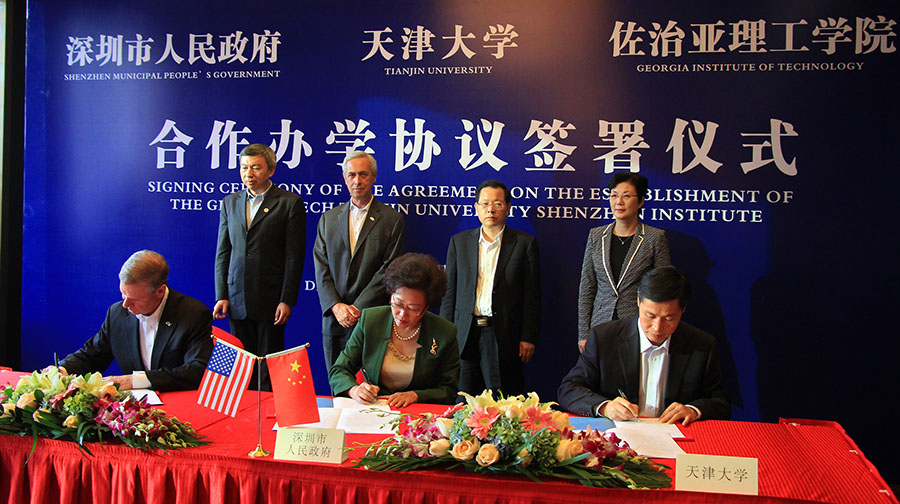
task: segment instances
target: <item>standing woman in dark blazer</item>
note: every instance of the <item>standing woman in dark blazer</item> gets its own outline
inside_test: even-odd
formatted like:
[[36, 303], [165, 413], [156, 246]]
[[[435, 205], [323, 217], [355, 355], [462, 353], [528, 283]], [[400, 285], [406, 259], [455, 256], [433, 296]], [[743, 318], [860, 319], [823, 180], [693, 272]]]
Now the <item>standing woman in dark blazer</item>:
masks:
[[641, 278], [647, 270], [671, 264], [668, 244], [664, 231], [645, 224], [639, 220], [638, 213], [643, 206], [648, 187], [648, 178], [636, 173], [618, 172], [607, 185], [610, 191], [609, 202], [616, 221], [604, 226], [593, 228], [589, 231], [584, 257], [579, 288], [578, 315], [578, 350], [583, 352], [591, 327], [613, 320], [637, 315], [637, 289]]

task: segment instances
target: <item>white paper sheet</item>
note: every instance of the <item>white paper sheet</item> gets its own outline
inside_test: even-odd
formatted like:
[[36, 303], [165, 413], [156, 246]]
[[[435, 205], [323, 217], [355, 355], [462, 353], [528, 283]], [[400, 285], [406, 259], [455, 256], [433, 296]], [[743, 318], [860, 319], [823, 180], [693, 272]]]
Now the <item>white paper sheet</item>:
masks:
[[[388, 428], [382, 428], [382, 424], [390, 420], [390, 416], [378, 417], [378, 411], [368, 411], [372, 409], [383, 411], [391, 411], [386, 405], [373, 407], [368, 405], [360, 405], [360, 407], [344, 408], [319, 408], [320, 422], [294, 425], [290, 427], [343, 429], [347, 433], [380, 434], [390, 434], [394, 433]], [[278, 424], [273, 425], [273, 430], [278, 430]]]
[[131, 392], [134, 397], [139, 400], [146, 396], [149, 405], [162, 405], [163, 403], [157, 394], [153, 390], [147, 389], [132, 389]]
[[685, 437], [677, 425], [678, 424], [667, 424], [659, 423], [658, 418], [640, 418], [638, 422], [632, 421], [614, 421], [616, 428], [623, 426], [627, 428], [638, 428], [649, 431], [656, 431], [663, 432], [675, 439], [679, 439]]
[[621, 439], [627, 442], [638, 454], [653, 458], [674, 458], [679, 454], [685, 453], [669, 434], [662, 430], [653, 428], [637, 422], [623, 422], [621, 426], [606, 431], [613, 432]]

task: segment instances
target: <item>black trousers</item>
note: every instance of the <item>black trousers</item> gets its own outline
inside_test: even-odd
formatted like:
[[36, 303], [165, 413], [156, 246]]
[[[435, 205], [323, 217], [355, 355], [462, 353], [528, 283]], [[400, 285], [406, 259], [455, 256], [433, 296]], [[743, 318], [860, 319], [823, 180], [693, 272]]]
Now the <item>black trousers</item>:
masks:
[[[229, 322], [232, 334], [242, 341], [246, 350], [262, 358], [267, 354], [284, 350], [285, 324], [275, 326], [273, 320], [261, 321], [250, 319], [236, 320], [229, 317]], [[254, 372], [249, 385], [250, 389], [257, 389], [257, 376], [261, 377], [261, 385], [260, 390], [271, 391], [271, 382], [265, 360], [257, 362], [260, 367], [258, 372]]]
[[[517, 354], [511, 355], [503, 355], [499, 350], [498, 339], [493, 326], [478, 327], [473, 320], [465, 346], [461, 351], [459, 390], [474, 396], [482, 393], [486, 389], [490, 389], [495, 395], [500, 391], [506, 396], [524, 394], [524, 372], [521, 360]], [[461, 396], [457, 401], [465, 401]]]

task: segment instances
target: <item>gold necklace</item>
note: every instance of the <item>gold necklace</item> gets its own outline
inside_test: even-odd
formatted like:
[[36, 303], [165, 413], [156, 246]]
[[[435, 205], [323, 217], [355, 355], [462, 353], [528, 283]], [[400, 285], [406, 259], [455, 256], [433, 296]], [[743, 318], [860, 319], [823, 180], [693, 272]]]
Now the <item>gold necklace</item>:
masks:
[[409, 355], [404, 354], [397, 349], [394, 345], [392, 341], [388, 341], [388, 347], [391, 352], [398, 360], [406, 362], [410, 361], [415, 359], [415, 354]]

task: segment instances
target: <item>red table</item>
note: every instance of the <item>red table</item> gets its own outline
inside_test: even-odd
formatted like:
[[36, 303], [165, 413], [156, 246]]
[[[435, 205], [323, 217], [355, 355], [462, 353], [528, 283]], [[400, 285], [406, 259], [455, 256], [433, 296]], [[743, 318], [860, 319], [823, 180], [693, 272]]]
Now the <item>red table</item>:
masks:
[[[733, 496], [664, 490], [609, 490], [584, 487], [576, 483], [553, 481], [537, 484], [521, 477], [487, 476], [456, 470], [433, 470], [404, 473], [383, 473], [330, 465], [276, 461], [271, 458], [251, 459], [246, 455], [257, 446], [257, 393], [246, 393], [237, 418], [226, 417], [196, 404], [197, 391], [162, 394], [165, 411], [191, 423], [212, 442], [206, 446], [165, 453], [146, 453], [118, 444], [90, 445], [94, 457], [83, 455], [72, 442], [41, 439], [28, 466], [23, 465], [31, 447], [31, 439], [0, 435], [0, 502], [148, 502], [152, 503], [259, 502], [377, 502], [420, 503], [575, 502], [598, 501], [635, 502], [821, 502], [897, 502], [887, 485], [839, 425], [828, 421], [810, 424], [702, 421], [682, 430], [690, 440], [679, 442], [686, 452], [759, 458], [759, 496]], [[275, 419], [267, 416], [272, 407], [272, 395], [262, 393], [262, 436], [264, 449], [274, 452], [275, 434], [271, 429]], [[347, 435], [348, 445], [379, 440], [378, 435]], [[429, 408], [422, 405], [408, 409], [412, 412]], [[674, 460], [661, 461], [674, 467]]]

